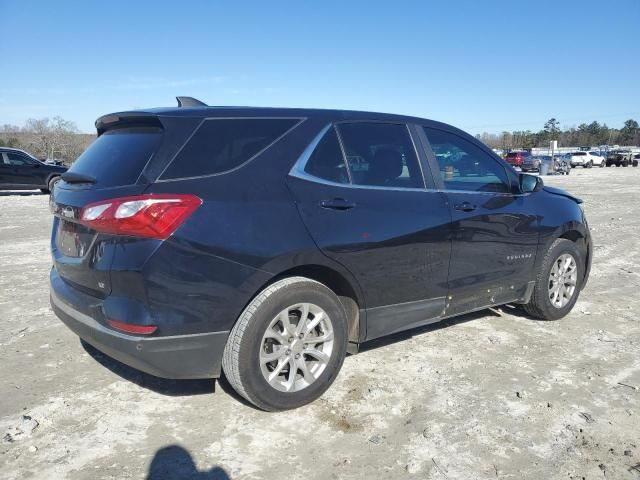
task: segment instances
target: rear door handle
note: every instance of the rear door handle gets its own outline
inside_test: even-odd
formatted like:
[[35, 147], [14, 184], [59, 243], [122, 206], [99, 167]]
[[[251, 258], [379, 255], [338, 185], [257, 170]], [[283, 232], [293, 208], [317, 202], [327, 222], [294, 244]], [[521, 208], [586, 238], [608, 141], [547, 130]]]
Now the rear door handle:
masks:
[[465, 201], [461, 203], [454, 206], [455, 209], [459, 211], [467, 212], [471, 212], [475, 210], [476, 210], [477, 206]]
[[355, 207], [357, 205], [353, 202], [349, 201], [342, 198], [336, 198], [329, 200], [323, 200], [319, 203], [322, 208], [336, 210], [347, 210]]

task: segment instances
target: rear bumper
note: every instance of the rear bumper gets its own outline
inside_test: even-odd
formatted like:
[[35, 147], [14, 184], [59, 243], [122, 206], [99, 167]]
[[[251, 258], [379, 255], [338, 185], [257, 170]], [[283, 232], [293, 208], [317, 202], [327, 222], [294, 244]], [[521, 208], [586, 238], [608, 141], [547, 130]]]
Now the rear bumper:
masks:
[[99, 322], [96, 318], [101, 318], [101, 300], [83, 293], [65, 283], [53, 268], [50, 275], [51, 288], [50, 299], [53, 311], [62, 321], [69, 328], [82, 339], [105, 354], [129, 366], [158, 377], [174, 379], [214, 378], [220, 376], [223, 352], [229, 332], [226, 331], [161, 337], [143, 337], [124, 334], [111, 329]]

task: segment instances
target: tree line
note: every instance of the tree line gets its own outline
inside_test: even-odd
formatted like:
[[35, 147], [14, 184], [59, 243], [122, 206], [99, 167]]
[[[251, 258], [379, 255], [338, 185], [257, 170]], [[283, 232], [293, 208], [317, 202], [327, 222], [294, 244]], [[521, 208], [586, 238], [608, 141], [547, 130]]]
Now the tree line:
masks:
[[605, 123], [601, 124], [596, 121], [581, 124], [576, 127], [561, 129], [559, 121], [555, 118], [550, 118], [539, 132], [534, 132], [529, 130], [521, 131], [505, 131], [499, 134], [487, 133], [478, 134], [476, 137], [492, 148], [512, 149], [517, 148], [548, 147], [550, 141], [557, 140], [560, 147], [596, 146], [607, 145], [636, 146], [640, 145], [640, 130], [638, 122], [632, 119], [625, 121], [623, 127], [619, 129], [608, 127]]
[[22, 127], [6, 124], [0, 126], [0, 146], [22, 149], [42, 160], [49, 159], [61, 160], [68, 164], [72, 163], [87, 147], [95, 139], [95, 135], [80, 133], [75, 123], [57, 116], [52, 118], [28, 119]]
[[[519, 148], [548, 147], [551, 140], [558, 140], [559, 146], [594, 146], [619, 144], [627, 146], [640, 145], [640, 128], [638, 122], [632, 119], [625, 121], [623, 127], [619, 129], [609, 127], [596, 121], [561, 130], [559, 121], [555, 118], [550, 118], [539, 132], [533, 132], [529, 130], [497, 133], [483, 133], [475, 136], [492, 148], [512, 149]], [[8, 124], [0, 126], [0, 146], [10, 147], [23, 149], [41, 159], [55, 159], [70, 164], [82, 153], [95, 138], [95, 134], [81, 134], [74, 123], [57, 116], [52, 118], [28, 119], [22, 127]]]

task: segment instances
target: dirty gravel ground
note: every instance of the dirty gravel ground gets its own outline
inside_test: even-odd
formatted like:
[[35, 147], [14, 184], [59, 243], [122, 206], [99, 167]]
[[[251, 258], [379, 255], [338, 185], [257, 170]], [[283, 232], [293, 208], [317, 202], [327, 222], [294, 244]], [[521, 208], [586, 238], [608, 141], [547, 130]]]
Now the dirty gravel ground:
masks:
[[146, 376], [88, 350], [54, 317], [48, 305], [49, 235], [50, 221], [46, 195], [0, 196], [0, 479], [98, 479], [155, 478], [246, 479], [414, 478], [443, 479], [500, 478], [532, 479], [587, 478], [640, 479], [640, 294], [640, 214], [640, 168], [575, 169], [569, 177], [547, 177], [545, 181], [582, 196], [595, 240], [595, 260], [590, 281], [572, 314], [558, 322], [537, 322], [506, 307], [497, 312], [488, 310], [371, 344], [360, 355], [348, 357], [334, 386], [318, 402], [296, 411], [273, 414], [260, 412], [240, 402], [226, 386], [209, 381], [169, 382]]

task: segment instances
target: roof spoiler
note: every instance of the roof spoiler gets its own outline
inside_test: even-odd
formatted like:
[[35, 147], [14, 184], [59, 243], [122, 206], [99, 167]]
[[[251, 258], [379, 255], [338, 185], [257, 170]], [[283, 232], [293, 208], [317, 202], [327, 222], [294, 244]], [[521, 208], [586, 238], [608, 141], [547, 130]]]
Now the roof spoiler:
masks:
[[177, 96], [176, 99], [178, 103], [178, 107], [206, 107], [209, 105], [207, 105], [203, 102], [196, 99], [192, 97], [182, 96]]
[[98, 136], [102, 135], [105, 131], [114, 128], [144, 126], [158, 127], [162, 128], [162, 124], [158, 117], [155, 113], [139, 111], [132, 111], [130, 112], [120, 112], [104, 115], [96, 120], [95, 125], [97, 130]]

